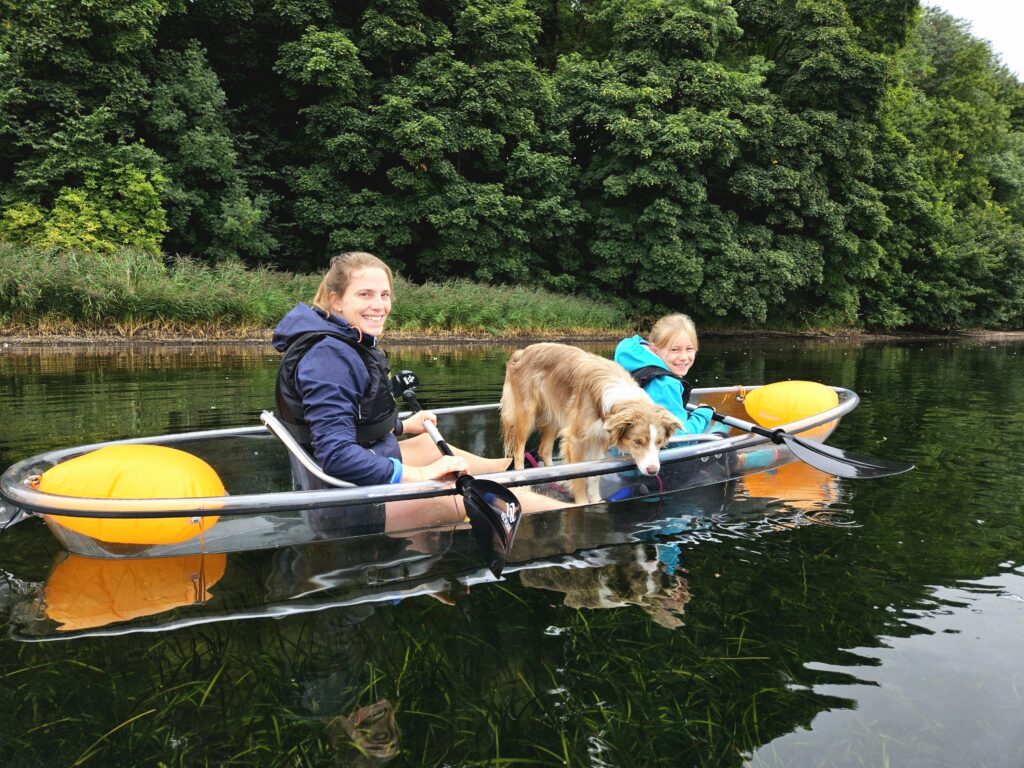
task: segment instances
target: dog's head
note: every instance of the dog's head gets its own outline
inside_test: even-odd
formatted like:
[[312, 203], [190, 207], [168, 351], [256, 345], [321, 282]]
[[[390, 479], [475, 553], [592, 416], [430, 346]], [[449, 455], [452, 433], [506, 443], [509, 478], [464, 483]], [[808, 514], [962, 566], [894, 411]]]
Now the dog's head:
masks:
[[657, 474], [660, 469], [659, 451], [666, 445], [676, 430], [681, 427], [681, 422], [666, 409], [648, 402], [639, 401], [622, 403], [605, 419], [604, 426], [609, 435], [609, 442], [621, 453], [630, 455], [640, 471], [649, 476]]

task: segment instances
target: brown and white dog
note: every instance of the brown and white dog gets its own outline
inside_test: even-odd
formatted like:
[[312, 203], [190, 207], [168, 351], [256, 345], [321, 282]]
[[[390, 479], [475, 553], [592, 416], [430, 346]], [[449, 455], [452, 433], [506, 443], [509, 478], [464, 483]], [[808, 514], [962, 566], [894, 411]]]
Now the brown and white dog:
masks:
[[[630, 455], [642, 473], [652, 476], [660, 471], [659, 451], [681, 425], [667, 409], [657, 405], [619, 364], [569, 345], [539, 342], [513, 354], [508, 362], [501, 400], [501, 418], [505, 452], [513, 456], [516, 469], [523, 469], [525, 444], [534, 429], [540, 433], [539, 453], [546, 465], [550, 466], [555, 438], [560, 435], [562, 456], [570, 463], [602, 458], [613, 445], [621, 455]], [[576, 503], [598, 501], [597, 478], [574, 479], [570, 483]]]

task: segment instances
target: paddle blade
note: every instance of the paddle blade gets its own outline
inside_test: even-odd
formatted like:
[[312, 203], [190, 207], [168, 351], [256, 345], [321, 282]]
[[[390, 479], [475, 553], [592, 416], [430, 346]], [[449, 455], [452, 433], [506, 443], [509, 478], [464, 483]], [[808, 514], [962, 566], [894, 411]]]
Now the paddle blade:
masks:
[[783, 440], [797, 458], [818, 469], [840, 477], [856, 479], [872, 479], [904, 473], [914, 468], [914, 464], [874, 457], [803, 439], [786, 433], [782, 433]]
[[510, 552], [520, 522], [522, 509], [517, 497], [509, 490], [495, 482], [463, 476], [458, 484], [463, 496], [472, 531], [488, 568], [496, 577], [500, 577]]

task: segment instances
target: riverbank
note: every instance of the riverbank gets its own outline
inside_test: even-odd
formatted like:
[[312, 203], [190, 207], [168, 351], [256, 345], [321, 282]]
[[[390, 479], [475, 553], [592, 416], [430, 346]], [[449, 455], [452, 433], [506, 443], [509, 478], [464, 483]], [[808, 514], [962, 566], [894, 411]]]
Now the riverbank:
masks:
[[[79, 334], [49, 333], [21, 328], [0, 328], [0, 344], [3, 348], [98, 345], [270, 345], [272, 329], [217, 329], [208, 331], [178, 332], [140, 330], [130, 334], [113, 331]], [[567, 343], [616, 341], [635, 331], [628, 329], [617, 331], [600, 330], [575, 332], [555, 331], [547, 333], [530, 329], [525, 331], [490, 334], [436, 330], [428, 331], [389, 331], [383, 342], [388, 346], [444, 344], [461, 345], [516, 343], [550, 341]], [[839, 330], [795, 331], [762, 329], [700, 330], [701, 339], [724, 338], [789, 338], [794, 339], [874, 342], [909, 341], [913, 340], [974, 339], [981, 341], [1024, 341], [1024, 331], [1003, 331], [975, 330], [945, 333], [873, 333], [857, 330]]]

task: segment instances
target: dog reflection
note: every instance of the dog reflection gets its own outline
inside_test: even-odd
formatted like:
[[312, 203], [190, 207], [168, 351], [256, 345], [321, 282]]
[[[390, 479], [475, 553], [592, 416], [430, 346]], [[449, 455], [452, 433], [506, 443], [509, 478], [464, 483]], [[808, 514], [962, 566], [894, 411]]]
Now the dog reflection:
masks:
[[670, 573], [659, 559], [657, 548], [649, 545], [635, 545], [600, 552], [601, 561], [593, 567], [577, 568], [553, 567], [521, 571], [520, 576], [523, 586], [565, 593], [564, 604], [570, 607], [599, 609], [636, 606], [642, 609], [658, 624], [667, 628], [676, 628], [683, 624], [680, 614], [691, 597], [685, 579]]
[[389, 700], [383, 699], [362, 707], [348, 715], [338, 716], [329, 722], [327, 732], [336, 751], [337, 765], [365, 767], [381, 765], [399, 755], [399, 731], [394, 709]]

